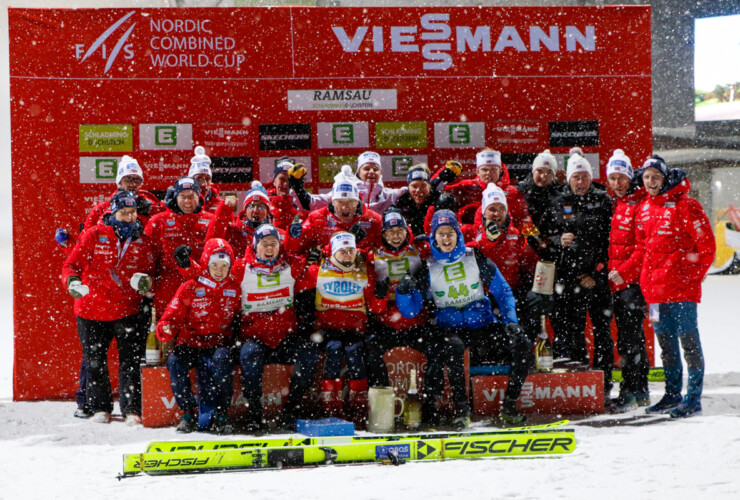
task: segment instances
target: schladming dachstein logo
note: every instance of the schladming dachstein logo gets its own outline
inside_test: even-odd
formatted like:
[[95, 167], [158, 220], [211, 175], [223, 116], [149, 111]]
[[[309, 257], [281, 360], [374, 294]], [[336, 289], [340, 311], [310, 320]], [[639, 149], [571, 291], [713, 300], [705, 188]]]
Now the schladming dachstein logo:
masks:
[[132, 23], [118, 39], [112, 49], [105, 43], [128, 19], [136, 13], [133, 10], [122, 17], [104, 31], [87, 50], [84, 44], [74, 44], [75, 57], [81, 64], [87, 60], [97, 52], [99, 53], [101, 58], [107, 61], [104, 70], [106, 74], [122, 51], [124, 59], [132, 59], [134, 56], [132, 44], [125, 43], [136, 25], [136, 21]]

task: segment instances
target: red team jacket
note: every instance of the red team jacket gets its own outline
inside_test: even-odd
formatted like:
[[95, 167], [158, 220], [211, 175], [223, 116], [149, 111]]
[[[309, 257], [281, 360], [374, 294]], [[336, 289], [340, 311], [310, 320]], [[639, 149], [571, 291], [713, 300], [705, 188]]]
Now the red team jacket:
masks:
[[[142, 225], [145, 227], [151, 217], [166, 210], [157, 197], [150, 192], [140, 189], [136, 194], [137, 197], [141, 197], [149, 200], [152, 204], [149, 215], [138, 214], [137, 218], [141, 221]], [[94, 226], [102, 219], [103, 215], [110, 212], [110, 199], [117, 191], [112, 193], [108, 200], [101, 202], [94, 206], [85, 221], [84, 226], [84, 230]]]
[[[293, 303], [296, 294], [315, 287], [315, 272], [311, 274], [311, 268], [306, 266], [306, 256], [289, 255], [282, 251], [273, 265], [269, 266], [257, 261], [255, 251], [251, 245], [246, 251], [244, 258], [237, 261], [232, 271], [233, 279], [240, 285], [242, 293], [241, 328], [239, 335], [241, 339], [257, 339], [273, 350], [288, 336], [298, 330], [298, 322]], [[263, 311], [250, 310], [250, 304], [256, 303], [269, 304], [270, 301], [277, 301], [281, 304], [288, 302], [287, 306], [266, 307]], [[283, 286], [271, 286], [261, 290], [254, 282], [261, 277]], [[288, 274], [294, 281], [291, 292], [284, 281]]]
[[615, 197], [614, 208], [611, 224], [609, 247], [609, 262], [608, 267], [609, 271], [617, 270], [625, 281], [622, 285], [616, 285], [609, 279], [609, 285], [612, 291], [616, 292], [626, 289], [628, 285], [639, 282], [640, 273], [642, 262], [642, 253], [635, 251], [635, 229], [636, 217], [640, 213], [647, 195], [645, 188], [641, 187], [623, 197]]
[[[230, 243], [237, 258], [241, 258], [245, 256], [245, 252], [252, 246], [254, 232], [256, 228], [251, 227], [240, 214], [239, 218], [234, 219], [232, 215], [232, 209], [222, 202], [216, 210], [207, 230], [206, 239], [217, 238], [222, 238]], [[284, 239], [284, 231], [278, 227], [278, 232], [280, 235], [281, 243]]]
[[192, 259], [198, 262], [203, 251], [208, 224], [213, 216], [208, 212], [202, 211], [191, 214], [178, 214], [168, 210], [151, 218], [145, 229], [145, 233], [150, 237], [159, 254], [161, 265], [156, 281], [155, 305], [158, 310], [163, 311], [167, 306], [178, 289], [186, 280], [174, 260], [173, 253], [176, 248], [181, 245], [189, 245], [192, 249]]
[[346, 224], [341, 221], [330, 211], [328, 206], [310, 213], [303, 223], [302, 236], [298, 239], [294, 239], [288, 234], [285, 241], [286, 248], [289, 252], [303, 255], [308, 253], [309, 249], [318, 246], [323, 247], [329, 244], [332, 235], [340, 231], [348, 231], [355, 223], [359, 223], [367, 233], [366, 237], [357, 244], [358, 249], [368, 249], [381, 245], [382, 217], [365, 206], [360, 204], [361, 213], [353, 218], [352, 222]]
[[640, 284], [647, 303], [700, 302], [701, 296], [701, 283], [714, 258], [715, 248], [714, 236], [708, 219], [699, 202], [687, 195], [690, 189], [689, 180], [684, 178], [666, 192], [657, 196], [648, 196], [637, 217], [636, 251], [643, 254]]
[[[241, 289], [231, 276], [220, 282], [213, 280], [208, 272], [208, 260], [212, 254], [221, 251], [227, 252], [234, 263], [233, 250], [221, 239], [212, 239], [207, 242], [200, 258], [201, 275], [196, 279], [192, 279], [181, 285], [167, 307], [157, 325], [156, 335], [164, 343], [176, 338], [178, 344], [184, 344], [196, 348], [207, 348], [227, 344], [233, 335], [232, 323], [240, 308], [241, 300]], [[169, 335], [162, 328], [166, 325], [171, 326]]]
[[65, 261], [62, 273], [62, 278], [65, 288], [68, 276], [77, 276], [91, 289], [87, 295], [74, 301], [74, 311], [77, 316], [88, 320], [111, 321], [138, 314], [142, 295], [131, 287], [129, 282], [134, 273], [140, 272], [154, 276], [157, 268], [156, 252], [149, 237], [145, 234], [133, 241], [123, 250], [126, 244], [120, 245], [112, 227], [102, 221], [89, 229], [83, 231], [75, 247]]

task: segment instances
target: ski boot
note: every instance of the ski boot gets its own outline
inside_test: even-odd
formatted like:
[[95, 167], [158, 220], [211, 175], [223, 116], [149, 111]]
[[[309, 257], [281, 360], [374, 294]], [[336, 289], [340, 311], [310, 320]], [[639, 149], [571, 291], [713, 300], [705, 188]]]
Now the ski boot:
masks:
[[197, 428], [197, 419], [193, 413], [185, 413], [182, 417], [180, 422], [176, 428], [176, 432], [183, 433], [189, 433], [194, 432]]

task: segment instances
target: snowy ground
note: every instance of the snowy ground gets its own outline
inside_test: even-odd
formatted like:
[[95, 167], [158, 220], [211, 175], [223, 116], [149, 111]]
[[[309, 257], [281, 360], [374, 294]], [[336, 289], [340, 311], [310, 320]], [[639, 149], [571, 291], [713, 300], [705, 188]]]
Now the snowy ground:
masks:
[[[3, 452], [0, 456], [0, 499], [63, 498], [147, 498], [155, 495], [161, 499], [208, 496], [220, 498], [246, 497], [319, 499], [348, 498], [486, 498], [672, 498], [737, 498], [740, 491], [740, 372], [736, 352], [737, 340], [736, 311], [740, 277], [708, 277], [704, 287], [705, 297], [699, 311], [707, 368], [703, 415], [678, 422], [671, 421], [639, 427], [614, 427], [598, 428], [576, 425], [577, 450], [571, 455], [544, 459], [488, 460], [435, 463], [410, 463], [400, 467], [376, 466], [337, 467], [320, 469], [162, 477], [139, 477], [116, 481], [123, 454], [143, 451], [149, 441], [178, 439], [173, 429], [128, 428], [118, 421], [105, 426], [73, 418], [74, 402], [11, 402], [11, 364], [0, 364], [0, 440]], [[3, 321], [0, 348], [4, 358], [12, 350], [9, 287], [0, 294]], [[662, 384], [650, 384], [654, 401], [661, 396]], [[4, 259], [0, 261], [2, 276], [10, 274], [10, 263]]]

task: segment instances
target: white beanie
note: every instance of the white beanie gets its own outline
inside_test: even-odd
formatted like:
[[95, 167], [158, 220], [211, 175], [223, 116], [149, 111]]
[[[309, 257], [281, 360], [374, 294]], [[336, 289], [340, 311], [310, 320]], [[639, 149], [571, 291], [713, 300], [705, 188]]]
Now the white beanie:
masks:
[[226, 264], [231, 265], [231, 259], [228, 254], [227, 252], [222, 252], [218, 251], [220, 252], [214, 252], [214, 253], [210, 255], [208, 263], [209, 265], [214, 262], [218, 262], [222, 261], [228, 263]]
[[332, 188], [331, 197], [332, 200], [339, 199], [350, 199], [360, 201], [359, 191], [356, 185], [358, 180], [351, 172], [351, 167], [347, 166], [343, 166], [339, 174], [334, 177], [335, 181]]
[[331, 246], [331, 250], [332, 256], [339, 250], [345, 248], [351, 248], [356, 250], [356, 240], [354, 235], [350, 233], [346, 232], [338, 232], [332, 236], [330, 240]]
[[502, 166], [501, 157], [501, 153], [497, 151], [491, 150], [485, 150], [477, 153], [476, 156], [476, 168], [486, 165]]
[[361, 166], [367, 163], [372, 163], [381, 166], [381, 158], [379, 154], [371, 151], [366, 151], [359, 155], [357, 159], [357, 163], [356, 172], [359, 171]]
[[504, 204], [503, 205], [508, 212], [508, 206], [506, 196], [503, 190], [494, 183], [489, 183], [487, 187], [483, 192], [482, 197], [482, 201], [481, 210], [483, 214], [488, 206], [494, 203]]
[[613, 173], [617, 173], [625, 175], [631, 180], [633, 177], [633, 168], [630, 160], [621, 149], [616, 149], [607, 164], [607, 177]]
[[140, 166], [136, 160], [128, 155], [124, 155], [118, 162], [118, 166], [116, 178], [116, 184], [120, 184], [122, 178], [126, 176], [136, 176], [140, 177], [143, 182], [143, 172]]
[[211, 161], [209, 157], [205, 153], [205, 149], [201, 146], [197, 146], [194, 152], [195, 156], [191, 158], [191, 164], [188, 175], [189, 177], [193, 177], [196, 175], [200, 175], [205, 174], [212, 178], [212, 172], [210, 167]]
[[577, 172], [587, 172], [592, 179], [593, 177], [593, 173], [592, 168], [589, 162], [583, 157], [577, 154], [574, 154], [568, 159], [566, 173], [567, 179], [569, 182], [572, 175]]
[[537, 155], [532, 165], [532, 171], [542, 168], [550, 169], [553, 173], [557, 173], [557, 159], [551, 154], [550, 150], [546, 150], [541, 153]]

